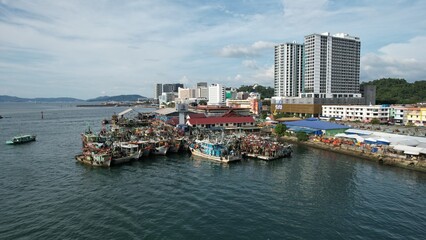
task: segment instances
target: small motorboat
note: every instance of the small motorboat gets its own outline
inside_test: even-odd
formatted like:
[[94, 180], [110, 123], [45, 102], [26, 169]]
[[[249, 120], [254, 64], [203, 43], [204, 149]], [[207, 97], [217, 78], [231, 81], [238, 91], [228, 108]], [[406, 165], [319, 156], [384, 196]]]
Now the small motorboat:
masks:
[[11, 140], [6, 141], [6, 144], [11, 144], [9, 145], [16, 144], [20, 144], [35, 141], [36, 139], [36, 135], [23, 135], [19, 136], [16, 136]]

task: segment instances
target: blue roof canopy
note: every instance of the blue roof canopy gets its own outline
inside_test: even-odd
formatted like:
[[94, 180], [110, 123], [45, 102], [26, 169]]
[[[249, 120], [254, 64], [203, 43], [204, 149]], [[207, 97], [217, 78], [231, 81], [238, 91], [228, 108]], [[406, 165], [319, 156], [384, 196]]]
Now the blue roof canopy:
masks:
[[284, 122], [285, 125], [289, 127], [292, 126], [306, 127], [309, 128], [320, 130], [324, 130], [343, 129], [349, 129], [349, 127], [344, 125], [333, 123], [322, 121], [321, 121], [317, 119], [315, 120], [311, 118], [307, 120], [294, 121], [290, 122]]

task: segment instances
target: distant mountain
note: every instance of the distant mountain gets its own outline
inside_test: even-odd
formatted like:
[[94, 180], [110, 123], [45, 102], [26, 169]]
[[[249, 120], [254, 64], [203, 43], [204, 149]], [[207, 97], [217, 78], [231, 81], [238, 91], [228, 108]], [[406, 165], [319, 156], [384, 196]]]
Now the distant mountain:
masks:
[[91, 102], [107, 102], [111, 101], [120, 102], [132, 101], [136, 101], [141, 98], [146, 98], [146, 97], [139, 95], [119, 95], [117, 96], [103, 96], [92, 99], [89, 99], [86, 101]]
[[0, 102], [80, 102], [84, 101], [84, 100], [73, 98], [64, 97], [54, 98], [21, 98], [14, 96], [0, 95]]

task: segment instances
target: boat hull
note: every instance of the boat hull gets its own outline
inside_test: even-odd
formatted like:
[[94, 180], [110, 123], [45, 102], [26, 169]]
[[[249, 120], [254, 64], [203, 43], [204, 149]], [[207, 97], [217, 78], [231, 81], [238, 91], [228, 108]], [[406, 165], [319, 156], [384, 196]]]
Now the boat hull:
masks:
[[238, 161], [242, 159], [243, 158], [239, 155], [227, 155], [222, 157], [214, 156], [201, 152], [200, 149], [196, 149], [192, 147], [189, 147], [190, 151], [192, 154], [192, 155], [196, 156], [213, 160], [221, 162], [227, 162]]
[[113, 157], [111, 161], [111, 165], [118, 165], [130, 162], [134, 160], [138, 160], [142, 155], [142, 151], [141, 150], [139, 151], [134, 153], [127, 156], [117, 157]]
[[159, 147], [155, 147], [153, 151], [153, 154], [156, 155], [166, 155], [168, 151], [169, 147], [165, 146], [161, 146]]
[[15, 137], [11, 140], [6, 141], [6, 144], [10, 145], [14, 145], [28, 143], [34, 141], [36, 141], [36, 136], [34, 135], [25, 135], [21, 136]]
[[81, 155], [76, 155], [75, 158], [77, 161], [87, 165], [98, 167], [110, 167], [111, 163], [111, 158], [102, 157], [96, 158], [90, 155], [79, 154]]

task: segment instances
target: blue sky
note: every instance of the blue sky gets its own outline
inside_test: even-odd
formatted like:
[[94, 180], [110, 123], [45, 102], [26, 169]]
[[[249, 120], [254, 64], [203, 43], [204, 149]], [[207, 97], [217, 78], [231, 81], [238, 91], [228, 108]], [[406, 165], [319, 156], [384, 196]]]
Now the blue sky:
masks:
[[154, 83], [183, 83], [190, 88], [198, 82], [221, 83], [231, 87], [256, 84], [273, 86], [273, 46], [280, 43], [296, 41], [303, 44], [304, 35], [326, 32], [334, 33], [343, 32], [361, 38], [361, 82], [384, 77], [404, 78], [411, 82], [426, 79], [426, 1], [382, 0], [371, 1], [367, 0], [226, 0], [218, 1], [196, 0], [144, 0], [138, 1], [92, 0], [31, 0], [0, 0], [0, 95], [10, 95], [22, 97], [72, 97], [86, 99], [104, 95], [138, 94], [152, 98]]

